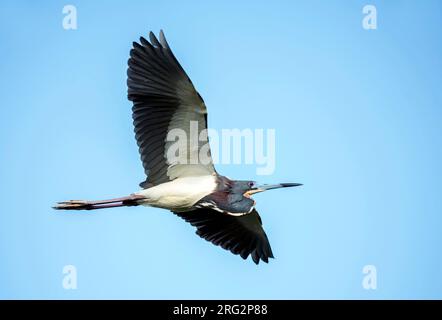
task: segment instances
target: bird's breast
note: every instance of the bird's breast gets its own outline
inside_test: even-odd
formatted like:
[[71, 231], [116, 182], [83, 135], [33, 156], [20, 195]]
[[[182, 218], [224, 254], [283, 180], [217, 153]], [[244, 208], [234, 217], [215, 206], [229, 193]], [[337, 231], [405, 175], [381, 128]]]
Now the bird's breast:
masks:
[[178, 178], [172, 181], [161, 184], [141, 191], [136, 193], [145, 197], [146, 201], [142, 203], [143, 205], [152, 206], [173, 210], [183, 210], [191, 207], [201, 199], [211, 193], [216, 189], [216, 177], [212, 175], [205, 175], [207, 176], [187, 177]]

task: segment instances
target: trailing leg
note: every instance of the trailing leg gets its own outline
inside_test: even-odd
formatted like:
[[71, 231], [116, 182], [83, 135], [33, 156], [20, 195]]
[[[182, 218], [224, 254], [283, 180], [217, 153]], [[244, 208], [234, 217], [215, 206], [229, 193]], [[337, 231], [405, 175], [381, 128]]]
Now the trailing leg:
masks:
[[132, 194], [132, 195], [124, 197], [105, 200], [88, 201], [82, 200], [70, 200], [57, 203], [53, 208], [57, 210], [91, 210], [109, 208], [127, 206], [135, 206], [139, 205], [139, 201], [145, 199], [143, 196]]

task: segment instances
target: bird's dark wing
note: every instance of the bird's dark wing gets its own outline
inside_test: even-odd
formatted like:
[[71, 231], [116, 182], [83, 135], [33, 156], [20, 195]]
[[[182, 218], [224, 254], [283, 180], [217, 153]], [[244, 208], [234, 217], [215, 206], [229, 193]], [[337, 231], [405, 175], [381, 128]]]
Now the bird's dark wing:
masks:
[[[147, 180], [140, 185], [145, 188], [163, 183], [184, 176], [197, 176], [215, 173], [208, 143], [207, 132], [207, 110], [203, 100], [173, 54], [161, 30], [159, 41], [151, 31], [149, 42], [141, 36], [140, 43], [134, 42], [128, 63], [128, 99], [133, 101], [133, 117], [136, 138]], [[168, 150], [175, 142], [166, 140], [168, 133], [175, 129], [182, 129], [186, 134], [185, 144], [187, 152], [180, 154], [181, 158], [172, 160], [167, 155]], [[190, 141], [191, 121], [193, 130], [197, 129], [197, 141]], [[199, 158], [200, 153], [205, 155], [204, 159]]]
[[233, 216], [210, 209], [198, 209], [187, 212], [173, 212], [197, 228], [197, 235], [235, 254], [239, 254], [244, 260], [250, 255], [255, 263], [258, 264], [260, 260], [268, 263], [268, 258], [273, 258], [273, 254], [267, 237], [262, 227], [262, 222], [258, 213], [254, 208], [251, 213], [241, 216]]

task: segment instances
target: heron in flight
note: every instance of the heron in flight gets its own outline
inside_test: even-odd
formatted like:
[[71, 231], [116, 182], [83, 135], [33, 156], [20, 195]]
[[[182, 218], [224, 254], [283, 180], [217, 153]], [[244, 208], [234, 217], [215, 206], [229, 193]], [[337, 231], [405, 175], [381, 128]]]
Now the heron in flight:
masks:
[[261, 260], [267, 263], [269, 258], [274, 257], [260, 217], [255, 207], [255, 201], [250, 197], [254, 194], [272, 189], [299, 186], [299, 183], [286, 183], [258, 185], [255, 181], [244, 181], [232, 180], [216, 172], [208, 147], [204, 161], [188, 161], [192, 159], [200, 159], [201, 149], [209, 144], [207, 134], [202, 134], [196, 143], [187, 134], [183, 145], [187, 147], [178, 158], [171, 158], [168, 154], [171, 144], [167, 134], [176, 128], [188, 134], [190, 122], [196, 123], [198, 132], [207, 132], [207, 112], [206, 105], [172, 52], [161, 30], [158, 39], [151, 31], [149, 35], [150, 42], [141, 36], [139, 43], [134, 42], [130, 54], [127, 73], [128, 99], [133, 102], [133, 121], [135, 134], [142, 162], [147, 179], [140, 184], [142, 190], [125, 197], [95, 201], [72, 200], [57, 203], [54, 209], [77, 210], [88, 210], [141, 205], [168, 209], [195, 227], [197, 235], [245, 259], [250, 255], [256, 265]]

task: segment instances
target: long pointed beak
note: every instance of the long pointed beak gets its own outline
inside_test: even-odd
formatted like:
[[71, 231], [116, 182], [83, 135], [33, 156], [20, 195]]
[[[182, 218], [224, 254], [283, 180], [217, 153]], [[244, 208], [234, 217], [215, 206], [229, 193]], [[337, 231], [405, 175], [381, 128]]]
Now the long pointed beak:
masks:
[[302, 186], [304, 184], [296, 183], [281, 183], [277, 184], [264, 184], [259, 186], [255, 189], [249, 190], [247, 193], [250, 195], [266, 191], [268, 190], [281, 188], [292, 187]]

